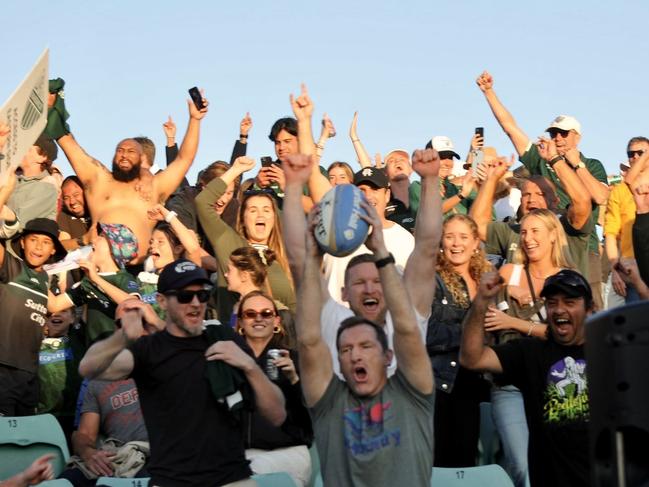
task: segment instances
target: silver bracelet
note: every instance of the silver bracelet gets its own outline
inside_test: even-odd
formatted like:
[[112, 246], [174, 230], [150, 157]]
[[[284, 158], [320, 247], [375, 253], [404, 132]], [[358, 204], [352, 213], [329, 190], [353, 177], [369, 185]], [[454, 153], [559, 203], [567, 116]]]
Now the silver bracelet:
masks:
[[172, 210], [173, 211], [169, 211], [165, 218], [164, 218], [167, 223], [170, 223], [173, 218], [177, 217], [177, 213], [176, 212]]

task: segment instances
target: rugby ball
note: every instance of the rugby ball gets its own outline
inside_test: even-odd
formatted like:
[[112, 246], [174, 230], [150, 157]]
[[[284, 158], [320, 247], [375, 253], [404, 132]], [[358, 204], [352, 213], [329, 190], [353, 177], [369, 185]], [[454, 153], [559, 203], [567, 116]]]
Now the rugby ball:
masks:
[[365, 200], [363, 193], [355, 186], [351, 184], [342, 184], [334, 187], [326, 193], [319, 203], [321, 218], [315, 229], [315, 235], [317, 243], [323, 251], [337, 257], [349, 255], [365, 242], [370, 226], [360, 217], [367, 214], [361, 206], [361, 201]]

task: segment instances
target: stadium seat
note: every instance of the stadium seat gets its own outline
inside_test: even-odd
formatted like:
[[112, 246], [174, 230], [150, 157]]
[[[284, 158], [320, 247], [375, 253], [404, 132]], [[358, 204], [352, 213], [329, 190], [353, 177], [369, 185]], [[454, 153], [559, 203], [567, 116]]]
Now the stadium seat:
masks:
[[97, 479], [96, 487], [103, 487], [101, 486], [110, 487], [147, 487], [149, 483], [149, 478], [121, 478], [105, 477], [101, 477]]
[[259, 487], [297, 487], [295, 482], [290, 475], [284, 472], [276, 472], [278, 473], [261, 474], [253, 475], [252, 478], [258, 483]]
[[311, 477], [307, 487], [322, 487], [322, 480], [320, 472], [320, 464], [319, 457], [315, 441], [309, 449], [310, 456], [311, 460], [311, 469], [312, 467]]
[[68, 481], [69, 480], [61, 479], [54, 479], [56, 480], [47, 481], [37, 484], [37, 487], [73, 487], [73, 484]]
[[431, 482], [431, 486], [440, 487], [487, 487], [514, 487], [510, 478], [503, 468], [498, 465], [485, 465], [483, 466], [460, 468], [446, 468], [434, 467]]
[[69, 457], [69, 451], [64, 434], [56, 418], [50, 414], [33, 416], [17, 417], [0, 417], [0, 479], [6, 479], [24, 470], [37, 458], [50, 452], [55, 455], [52, 461], [55, 477], [61, 473]]

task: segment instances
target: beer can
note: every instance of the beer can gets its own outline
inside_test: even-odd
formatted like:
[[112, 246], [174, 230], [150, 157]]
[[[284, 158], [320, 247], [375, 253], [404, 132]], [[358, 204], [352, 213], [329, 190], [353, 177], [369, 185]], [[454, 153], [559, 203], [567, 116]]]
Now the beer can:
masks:
[[279, 370], [277, 366], [272, 362], [276, 359], [280, 358], [282, 355], [281, 349], [269, 349], [267, 353], [266, 369], [266, 373], [270, 380], [278, 380], [279, 376]]

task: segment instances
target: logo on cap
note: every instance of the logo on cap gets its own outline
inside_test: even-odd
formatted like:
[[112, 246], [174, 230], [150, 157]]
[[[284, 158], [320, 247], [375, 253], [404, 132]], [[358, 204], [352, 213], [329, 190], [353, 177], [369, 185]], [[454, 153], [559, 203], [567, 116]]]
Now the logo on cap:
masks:
[[373, 171], [372, 168], [366, 168], [362, 170], [362, 175], [368, 177], [366, 176], [371, 176], [373, 175]]
[[183, 273], [188, 271], [192, 271], [197, 269], [196, 265], [190, 262], [181, 262], [176, 265], [174, 269], [176, 273]]

